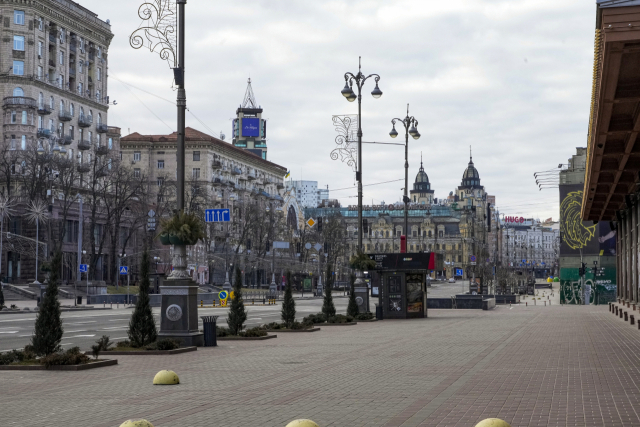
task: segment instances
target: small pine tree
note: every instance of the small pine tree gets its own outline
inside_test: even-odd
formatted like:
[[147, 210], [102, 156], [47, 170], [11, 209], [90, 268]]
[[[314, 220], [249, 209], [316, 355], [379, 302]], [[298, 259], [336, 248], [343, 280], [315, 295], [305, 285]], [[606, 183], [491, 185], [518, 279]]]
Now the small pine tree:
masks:
[[292, 328], [293, 324], [295, 321], [296, 312], [295, 307], [295, 302], [292, 295], [292, 276], [290, 271], [286, 271], [286, 283], [282, 308], [281, 313], [281, 317], [283, 322], [287, 328]]
[[332, 273], [332, 265], [328, 263], [327, 268], [325, 290], [325, 294], [322, 308], [322, 312], [327, 320], [332, 317], [336, 316], [336, 311], [335, 306], [333, 302], [332, 295], [333, 280]]
[[227, 322], [229, 330], [232, 335], [238, 335], [242, 330], [247, 319], [247, 314], [242, 297], [242, 274], [240, 268], [236, 266], [236, 276], [233, 290], [234, 294], [228, 315]]
[[149, 254], [146, 247], [142, 255], [141, 268], [140, 266], [141, 277], [137, 302], [129, 323], [128, 336], [131, 342], [134, 347], [142, 347], [156, 341], [157, 337], [157, 331], [155, 322], [150, 304], [149, 293], [150, 288], [149, 271]]
[[5, 301], [3, 292], [2, 288], [2, 284], [0, 282], [0, 310], [2, 310], [5, 306]]
[[41, 356], [45, 356], [57, 352], [61, 349], [60, 344], [63, 334], [63, 327], [61, 318], [60, 303], [58, 299], [58, 287], [59, 275], [62, 264], [62, 252], [56, 252], [52, 261], [49, 282], [46, 288], [46, 292], [35, 321], [35, 329], [31, 341], [32, 346], [35, 353]]
[[356, 277], [352, 274], [350, 277], [350, 293], [347, 311], [347, 315], [352, 317], [356, 317], [359, 313], [358, 306], [356, 302], [355, 291], [355, 283]]

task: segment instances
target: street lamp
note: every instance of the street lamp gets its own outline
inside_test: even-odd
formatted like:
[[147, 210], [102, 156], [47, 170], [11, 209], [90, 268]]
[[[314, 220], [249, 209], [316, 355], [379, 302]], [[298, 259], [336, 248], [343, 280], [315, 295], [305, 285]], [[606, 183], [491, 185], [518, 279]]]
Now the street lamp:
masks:
[[404, 119], [396, 118], [392, 119], [392, 129], [389, 135], [393, 138], [397, 138], [398, 134], [395, 127], [396, 123], [399, 123], [403, 125], [405, 129], [405, 182], [403, 202], [405, 206], [404, 213], [404, 233], [408, 238], [408, 205], [410, 201], [408, 194], [408, 138], [410, 134], [414, 140], [418, 140], [421, 136], [417, 129], [418, 121], [413, 116], [409, 116], [409, 104], [407, 104], [407, 115]]
[[[363, 134], [361, 124], [361, 105], [362, 97], [361, 93], [363, 85], [369, 78], [374, 77], [376, 85], [371, 94], [376, 99], [382, 97], [382, 92], [379, 88], [378, 83], [381, 77], [377, 74], [372, 74], [365, 76], [361, 71], [361, 57], [359, 57], [359, 70], [357, 74], [349, 72], [345, 73], [345, 86], [340, 93], [350, 102], [358, 100], [358, 129], [357, 133], [358, 143], [357, 166], [356, 179], [358, 183], [358, 251], [363, 251], [362, 242], [363, 237], [362, 218], [363, 205], [362, 202], [363, 195], [362, 182], [362, 138]], [[355, 82], [358, 93], [356, 95], [352, 89]]]

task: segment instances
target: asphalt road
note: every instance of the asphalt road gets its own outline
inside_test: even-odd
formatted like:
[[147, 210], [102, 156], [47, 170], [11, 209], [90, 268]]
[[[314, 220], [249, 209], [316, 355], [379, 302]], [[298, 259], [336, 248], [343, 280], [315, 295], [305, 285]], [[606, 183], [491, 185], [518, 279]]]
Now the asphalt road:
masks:
[[[91, 345], [102, 335], [108, 335], [114, 341], [119, 341], [127, 339], [127, 330], [132, 308], [121, 309], [72, 312], [62, 312], [64, 332], [61, 346], [65, 348], [77, 346], [84, 350], [89, 350]], [[0, 352], [23, 348], [30, 340], [34, 329], [35, 313], [0, 315]], [[267, 323], [280, 321], [281, 302], [274, 306], [247, 306], [248, 315], [247, 328]], [[306, 300], [296, 300], [297, 319], [299, 320], [311, 313], [316, 313], [321, 310], [322, 298]], [[219, 308], [199, 308], [198, 315], [219, 315], [218, 324], [226, 327], [226, 316], [229, 309]], [[345, 297], [334, 297], [334, 303], [338, 313], [345, 314], [348, 301]], [[160, 308], [154, 308], [153, 312], [159, 325]], [[202, 324], [200, 319], [200, 329]]]

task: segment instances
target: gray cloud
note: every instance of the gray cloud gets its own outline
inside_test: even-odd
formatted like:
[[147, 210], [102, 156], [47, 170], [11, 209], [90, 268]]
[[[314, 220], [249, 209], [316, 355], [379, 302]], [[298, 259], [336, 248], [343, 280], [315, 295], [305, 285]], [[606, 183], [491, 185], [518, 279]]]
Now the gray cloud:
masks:
[[[353, 174], [346, 165], [329, 159], [335, 136], [330, 115], [356, 113], [357, 103], [347, 103], [339, 93], [344, 84], [344, 71], [357, 71], [358, 54], [362, 56], [364, 73], [380, 73], [383, 97], [375, 101], [369, 94], [374, 84], [367, 83], [363, 104], [364, 140], [389, 141], [390, 119], [404, 114], [407, 102], [420, 124], [421, 140], [410, 140], [410, 181], [414, 180], [422, 151], [426, 169], [437, 197], [444, 197], [458, 185], [468, 161], [469, 146], [473, 145], [474, 161], [485, 186], [504, 213], [558, 218], [556, 190], [538, 192], [532, 172], [553, 168], [573, 154], [576, 146], [585, 146], [590, 100], [595, 10], [594, 2], [535, 0], [452, 0], [440, 2], [419, 0], [358, 0], [338, 1], [248, 0], [244, 2], [214, 2], [190, 0], [187, 5], [187, 91], [189, 108], [212, 129], [230, 134], [231, 119], [244, 94], [247, 77], [251, 76], [256, 96], [269, 120], [269, 159], [290, 169], [294, 179], [311, 179], [335, 189], [353, 185]], [[93, 0], [81, 3], [111, 22], [115, 36], [109, 52], [110, 75], [172, 101], [171, 71], [157, 55], [130, 48], [128, 35], [138, 27], [137, 2], [114, 0], [107, 3]], [[152, 115], [120, 82], [110, 79], [110, 97], [119, 101], [110, 111], [110, 124], [142, 133], [164, 133], [170, 130]], [[403, 148], [366, 145], [364, 153], [364, 184], [404, 178]], [[134, 93], [171, 127], [175, 127], [175, 108], [170, 104], [134, 89]], [[365, 188], [365, 200], [395, 202], [401, 197], [402, 182]], [[356, 204], [355, 190], [335, 192], [343, 204]], [[187, 125], [206, 131], [194, 118], [187, 114]]]

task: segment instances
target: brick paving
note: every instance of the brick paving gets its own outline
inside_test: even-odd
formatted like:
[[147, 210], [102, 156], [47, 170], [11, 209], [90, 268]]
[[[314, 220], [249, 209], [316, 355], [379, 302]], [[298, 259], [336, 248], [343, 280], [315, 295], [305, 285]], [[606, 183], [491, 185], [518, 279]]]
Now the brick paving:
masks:
[[[119, 357], [119, 366], [80, 372], [1, 372], [0, 399], [3, 426], [117, 427], [127, 418], [147, 418], [157, 426], [284, 426], [294, 418], [311, 418], [321, 426], [384, 426], [388, 427], [449, 426], [473, 426], [483, 418], [498, 417], [507, 420], [513, 427], [538, 426], [640, 426], [640, 334], [639, 330], [608, 312], [607, 306], [579, 306], [525, 307], [521, 305], [487, 312], [472, 310], [431, 310], [429, 319], [364, 323], [355, 326], [325, 328], [314, 334], [282, 334], [275, 340], [244, 342], [221, 342], [219, 348], [207, 348], [177, 356]], [[183, 383], [177, 386], [152, 386], [152, 378], [159, 369], [174, 369]]]

